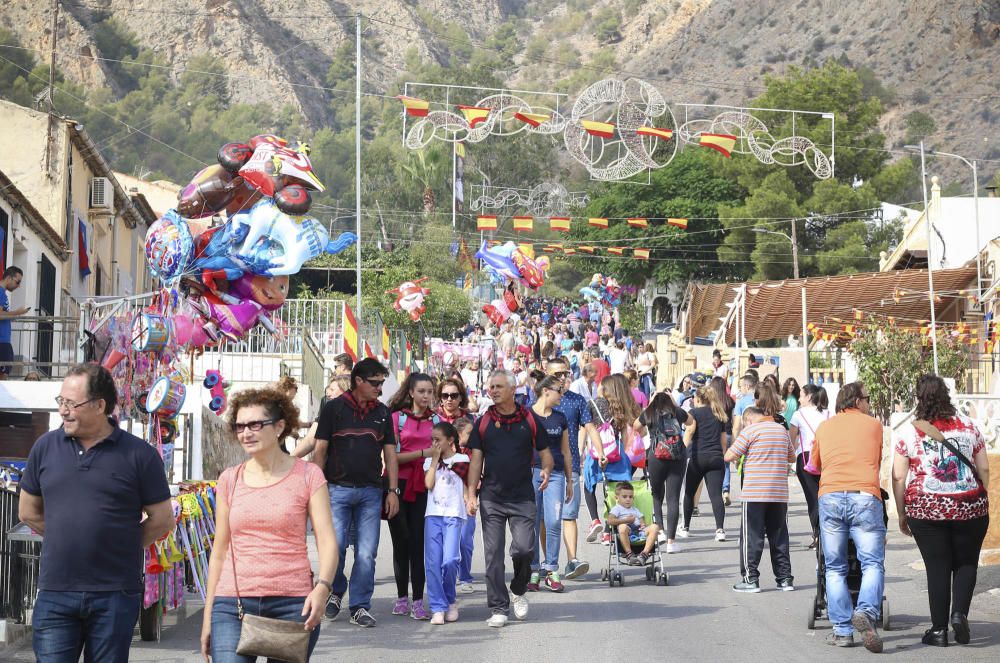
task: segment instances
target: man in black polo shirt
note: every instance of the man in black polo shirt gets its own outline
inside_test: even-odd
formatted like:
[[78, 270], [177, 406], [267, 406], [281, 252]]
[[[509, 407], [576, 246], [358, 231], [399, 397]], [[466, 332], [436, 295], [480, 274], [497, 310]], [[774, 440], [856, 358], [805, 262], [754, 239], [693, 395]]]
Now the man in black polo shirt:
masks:
[[[71, 367], [56, 399], [64, 426], [45, 434], [33, 445], [21, 483], [19, 518], [43, 536], [38, 594], [33, 613], [33, 647], [38, 661], [76, 663], [83, 649], [86, 661], [127, 662], [133, 629], [137, 619], [143, 596], [143, 549], [172, 529], [174, 521], [163, 463], [153, 446], [118, 428], [110, 417], [116, 403], [116, 388], [109, 371], [95, 364]], [[148, 517], [140, 523], [144, 511]]]
[[[489, 626], [498, 628], [506, 625], [511, 604], [518, 619], [525, 619], [528, 613], [528, 603], [525, 594], [531, 571], [530, 567], [537, 536], [535, 525], [536, 510], [532, 471], [533, 451], [538, 449], [541, 461], [541, 490], [546, 490], [554, 459], [548, 448], [548, 438], [542, 423], [530, 409], [517, 405], [514, 399], [516, 379], [510, 371], [498, 370], [491, 374], [488, 384], [489, 394], [494, 403], [474, 425], [468, 444], [472, 456], [467, 481], [471, 492], [466, 505], [471, 516], [478, 510], [474, 492], [481, 479], [478, 508], [482, 511], [482, 531], [486, 563], [487, 601], [493, 615], [486, 621]], [[514, 576], [510, 585], [512, 601], [504, 583], [505, 570], [504, 565], [505, 529], [509, 524], [512, 540], [510, 552], [513, 564]]]
[[[377, 399], [388, 374], [386, 367], [369, 357], [357, 363], [351, 371], [351, 390], [328, 402], [321, 411], [317, 427], [313, 461], [323, 469], [327, 479], [334, 525], [340, 550], [340, 560], [333, 584], [333, 592], [326, 608], [327, 618], [334, 619], [339, 615], [343, 596], [349, 587], [343, 570], [347, 544], [353, 542], [355, 552], [350, 583], [350, 623], [365, 627], [375, 627], [376, 621], [369, 612], [374, 585], [375, 563], [381, 528], [383, 463], [387, 475], [389, 491], [385, 501], [386, 515], [391, 518], [398, 510], [396, 441], [389, 410]], [[356, 540], [351, 539], [352, 526], [356, 534]]]

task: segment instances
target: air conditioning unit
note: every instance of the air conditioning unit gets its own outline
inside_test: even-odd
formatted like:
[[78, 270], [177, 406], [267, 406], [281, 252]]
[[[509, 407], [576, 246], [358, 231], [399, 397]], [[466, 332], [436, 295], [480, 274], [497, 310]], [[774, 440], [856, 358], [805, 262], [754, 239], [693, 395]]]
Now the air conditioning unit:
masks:
[[112, 210], [114, 198], [114, 190], [109, 178], [103, 177], [95, 177], [91, 179], [90, 196], [90, 208]]

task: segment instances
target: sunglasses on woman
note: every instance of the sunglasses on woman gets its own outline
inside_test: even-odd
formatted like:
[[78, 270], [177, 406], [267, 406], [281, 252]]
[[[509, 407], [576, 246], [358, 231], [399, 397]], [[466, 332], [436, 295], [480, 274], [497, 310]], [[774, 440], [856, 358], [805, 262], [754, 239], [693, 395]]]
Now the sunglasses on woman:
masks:
[[460, 394], [457, 392], [444, 392], [440, 395], [443, 400], [447, 400], [460, 399]]

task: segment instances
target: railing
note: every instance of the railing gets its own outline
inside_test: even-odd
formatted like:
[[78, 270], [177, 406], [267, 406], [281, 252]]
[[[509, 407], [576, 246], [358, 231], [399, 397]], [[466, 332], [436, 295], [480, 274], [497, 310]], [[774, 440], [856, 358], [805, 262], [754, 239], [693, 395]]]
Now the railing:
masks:
[[820, 386], [825, 383], [832, 383], [843, 384], [845, 379], [845, 368], [844, 364], [845, 354], [841, 349], [827, 349], [809, 352], [809, 382]]
[[327, 379], [324, 358], [320, 350], [311, 337], [306, 336], [304, 340], [301, 367], [301, 381], [309, 387], [312, 395], [311, 409], [315, 412], [324, 393]]
[[69, 368], [77, 362], [79, 318], [45, 316], [34, 316], [11, 320], [12, 334], [11, 343], [14, 349], [15, 357], [13, 362], [4, 362], [0, 364], [11, 366], [11, 377], [22, 378], [33, 372], [38, 374], [39, 378], [59, 378], [64, 377]]
[[[8, 533], [19, 521], [17, 516], [19, 499], [14, 485], [0, 485], [0, 618], [11, 620], [16, 623], [24, 624], [29, 622], [29, 615], [36, 595], [41, 544], [27, 541], [13, 541], [8, 538]], [[17, 470], [3, 465], [4, 472], [19, 475]]]

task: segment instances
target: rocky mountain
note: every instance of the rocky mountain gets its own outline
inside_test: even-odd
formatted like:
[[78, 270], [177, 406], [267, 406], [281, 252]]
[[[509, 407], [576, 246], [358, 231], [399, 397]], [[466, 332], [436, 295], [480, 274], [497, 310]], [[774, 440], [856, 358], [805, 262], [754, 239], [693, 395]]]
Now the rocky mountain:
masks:
[[[833, 58], [865, 68], [889, 106], [883, 125], [892, 145], [926, 134], [929, 144], [971, 157], [1000, 159], [998, 91], [995, 69], [1000, 59], [1000, 2], [990, 0], [628, 0], [224, 0], [60, 0], [57, 53], [60, 70], [88, 88], [116, 87], [94, 26], [110, 16], [128, 29], [140, 44], [153, 48], [178, 77], [194, 56], [208, 54], [224, 65], [231, 99], [295, 105], [311, 124], [322, 124], [329, 111], [327, 72], [345, 43], [353, 43], [357, 11], [373, 20], [365, 22], [365, 90], [392, 95], [413, 56], [440, 62], [471, 57], [482, 48], [509, 49], [514, 64], [504, 73], [512, 85], [552, 86], [574, 94], [573, 72], [601, 70], [632, 74], [658, 86], [670, 102], [742, 104], [762, 92], [764, 75]], [[3, 0], [0, 22], [44, 60], [51, 46], [52, 3], [47, 0]]]

